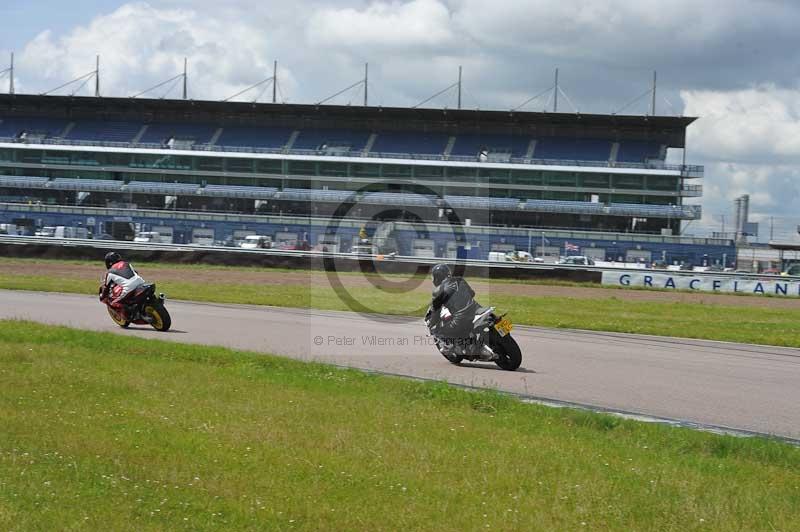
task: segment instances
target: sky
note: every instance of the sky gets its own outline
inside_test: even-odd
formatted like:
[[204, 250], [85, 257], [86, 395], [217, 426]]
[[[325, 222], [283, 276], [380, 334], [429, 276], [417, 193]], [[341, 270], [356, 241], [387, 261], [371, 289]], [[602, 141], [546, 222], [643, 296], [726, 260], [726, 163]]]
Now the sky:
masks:
[[[702, 234], [722, 228], [722, 214], [729, 230], [736, 196], [750, 193], [752, 218], [761, 223], [761, 239], [768, 239], [771, 224], [776, 239], [796, 239], [800, 215], [800, 33], [794, 28], [800, 17], [800, 2], [776, 0], [636, 0], [424, 0], [398, 1], [352, 0], [323, 1], [163, 0], [157, 2], [5, 0], [0, 6], [0, 20], [6, 22], [0, 36], [0, 71], [11, 50], [17, 55], [16, 91], [40, 93], [93, 70], [95, 54], [101, 54], [101, 93], [108, 96], [131, 95], [180, 73], [184, 56], [189, 58], [189, 97], [197, 99], [223, 99], [271, 75], [273, 60], [279, 60], [280, 101], [314, 103], [363, 78], [364, 63], [370, 63], [370, 104], [412, 106], [456, 81], [459, 65], [463, 66], [464, 108], [512, 109], [551, 86], [555, 68], [567, 98], [560, 98], [560, 112], [649, 114], [649, 96], [624, 107], [648, 90], [654, 70], [658, 72], [657, 114], [699, 116], [688, 132], [687, 162], [705, 165], [703, 220], [688, 225], [686, 233]], [[354, 89], [330, 102], [360, 104], [363, 95]], [[452, 91], [426, 104], [433, 107], [456, 107]], [[547, 94], [523, 108], [532, 111], [545, 109]], [[2, 91], [8, 78], [0, 78]], [[239, 99], [255, 98], [250, 92]]]

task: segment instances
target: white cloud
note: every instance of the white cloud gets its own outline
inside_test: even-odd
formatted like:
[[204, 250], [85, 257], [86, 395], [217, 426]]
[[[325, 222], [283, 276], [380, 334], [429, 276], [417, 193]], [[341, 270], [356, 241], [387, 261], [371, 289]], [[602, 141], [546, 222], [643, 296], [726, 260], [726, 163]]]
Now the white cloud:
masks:
[[701, 153], [705, 157], [712, 160], [761, 162], [767, 164], [786, 162], [800, 162], [800, 90], [780, 89], [767, 84], [745, 90], [724, 92], [716, 91], [684, 91], [680, 94], [684, 102], [686, 114], [701, 117], [689, 130], [689, 144], [692, 151]]
[[348, 47], [391, 48], [394, 52], [409, 51], [417, 51], [421, 48], [442, 46], [453, 43], [454, 38], [448, 8], [437, 0], [413, 0], [407, 3], [399, 2], [375, 2], [360, 10], [355, 8], [325, 8], [312, 13], [307, 31], [307, 37], [310, 43], [315, 46], [337, 48]]
[[[217, 98], [229, 96], [238, 90], [271, 74], [270, 45], [265, 33], [244, 20], [238, 23], [205, 16], [193, 10], [180, 8], [170, 9], [155, 8], [146, 3], [130, 3], [109, 14], [96, 17], [88, 26], [75, 28], [67, 34], [58, 37], [45, 30], [23, 48], [19, 63], [20, 88], [31, 92], [49, 90], [64, 82], [93, 70], [96, 53], [101, 55], [101, 93], [108, 95], [130, 95], [182, 72], [184, 56], [189, 58], [191, 96], [203, 98]], [[291, 73], [284, 69], [282, 77], [286, 88], [295, 84]], [[158, 90], [149, 96], [160, 96]]]

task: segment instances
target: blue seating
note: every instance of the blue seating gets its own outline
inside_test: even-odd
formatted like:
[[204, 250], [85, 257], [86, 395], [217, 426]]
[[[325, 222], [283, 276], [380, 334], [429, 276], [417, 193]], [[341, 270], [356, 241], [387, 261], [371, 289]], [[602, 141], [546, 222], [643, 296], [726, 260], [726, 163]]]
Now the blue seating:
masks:
[[60, 190], [70, 190], [88, 192], [118, 192], [122, 190], [123, 182], [119, 181], [98, 179], [83, 179], [61, 178], [56, 178], [48, 184], [49, 188]]
[[319, 150], [324, 149], [323, 146], [342, 146], [349, 147], [351, 151], [359, 151], [363, 150], [369, 138], [370, 132], [363, 130], [333, 129], [316, 129], [310, 128], [301, 130], [291, 149], [298, 149]]
[[203, 195], [207, 196], [233, 198], [264, 199], [273, 198], [277, 189], [273, 187], [245, 186], [238, 185], [207, 185], [201, 189]]
[[475, 196], [459, 196], [445, 195], [444, 200], [451, 208], [479, 209], [502, 210], [514, 210], [518, 208], [520, 200], [515, 198], [503, 198]]
[[75, 123], [75, 127], [69, 132], [65, 138], [70, 139], [89, 141], [112, 142], [122, 142], [127, 143], [131, 142], [141, 128], [143, 124], [134, 122], [104, 121], [86, 121], [82, 120]]
[[279, 127], [269, 127], [225, 126], [221, 135], [216, 141], [216, 145], [223, 146], [248, 147], [259, 148], [270, 148], [279, 149], [284, 147], [288, 141], [293, 131], [291, 128]]
[[370, 153], [412, 154], [442, 155], [449, 139], [448, 134], [440, 133], [389, 132], [379, 132], [375, 142], [371, 149]]
[[69, 121], [65, 119], [61, 119], [34, 117], [9, 117], [0, 119], [0, 137], [17, 137], [21, 132], [25, 131], [31, 134], [42, 135], [46, 137], [56, 137], [60, 135], [66, 127]]
[[636, 216], [681, 219], [697, 219], [703, 214], [700, 205], [658, 205], [638, 204], [612, 203], [609, 207], [611, 214], [626, 216]]
[[511, 157], [524, 157], [531, 140], [531, 137], [506, 135], [465, 135], [456, 136], [456, 141], [450, 155], [463, 156], [471, 156], [475, 157], [479, 154], [480, 150], [485, 148], [491, 151], [507, 151], [511, 153]]
[[410, 193], [371, 192], [364, 192], [360, 201], [367, 204], [394, 205], [432, 207], [438, 207], [438, 197], [431, 195], [425, 195]]
[[340, 202], [344, 202], [352, 198], [354, 192], [343, 190], [320, 190], [306, 189], [286, 188], [276, 194], [276, 199], [298, 201]]
[[606, 213], [605, 205], [601, 203], [588, 202], [582, 201], [556, 200], [550, 200], [528, 199], [523, 206], [525, 210], [536, 212], [562, 213], [571, 214], [602, 214]]
[[139, 141], [143, 143], [155, 143], [160, 144], [172, 137], [184, 140], [192, 140], [197, 144], [207, 144], [211, 139], [217, 129], [217, 126], [202, 124], [178, 123], [169, 124], [157, 123], [152, 123], [148, 128], [143, 136]]
[[538, 139], [533, 156], [534, 159], [556, 159], [594, 161], [607, 161], [610, 156], [612, 143], [608, 140], [594, 139], [577, 139], [562, 137], [544, 137]]
[[647, 141], [621, 141], [619, 147], [616, 160], [622, 162], [643, 163], [647, 158], [659, 158], [660, 146], [658, 143]]
[[196, 184], [184, 183], [170, 183], [139, 181], [132, 181], [127, 184], [127, 191], [135, 193], [178, 195], [189, 195], [196, 194], [201, 186]]
[[45, 177], [12, 176], [0, 176], [0, 187], [13, 188], [46, 188], [49, 179]]

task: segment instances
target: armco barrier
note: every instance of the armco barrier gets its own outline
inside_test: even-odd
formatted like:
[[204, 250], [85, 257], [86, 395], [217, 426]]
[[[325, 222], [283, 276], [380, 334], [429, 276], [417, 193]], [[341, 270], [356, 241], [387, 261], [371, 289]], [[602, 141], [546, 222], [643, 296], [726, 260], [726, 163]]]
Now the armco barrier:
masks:
[[[141, 243], [85, 239], [56, 239], [44, 237], [28, 237], [0, 235], [0, 256], [22, 258], [41, 258], [101, 261], [105, 253], [112, 250], [121, 252], [133, 261], [158, 262], [185, 264], [203, 263], [216, 265], [270, 267], [306, 270], [326, 270], [325, 259], [334, 259], [336, 271], [356, 271], [390, 273], [416, 273], [427, 274], [431, 266], [444, 260], [415, 257], [389, 257], [282, 250], [247, 250], [243, 249], [186, 245]], [[582, 267], [553, 265], [506, 263], [491, 263], [486, 261], [465, 260], [466, 275], [475, 277], [519, 279], [556, 279], [600, 283], [602, 270]]]
[[[0, 235], [0, 256], [24, 258], [52, 258], [100, 261], [107, 251], [114, 250], [122, 252], [133, 261], [153, 261], [183, 264], [205, 264], [239, 266], [274, 267], [304, 270], [326, 270], [325, 259], [335, 259], [336, 271], [356, 271], [390, 273], [427, 273], [431, 266], [439, 262], [453, 262], [452, 260], [397, 256], [392, 258], [375, 256], [282, 250], [247, 250], [231, 248], [170, 244], [156, 244], [86, 239], [62, 239]], [[632, 273], [631, 269], [609, 266], [582, 266], [465, 260], [466, 275], [474, 277], [515, 279], [555, 279], [601, 284], [603, 272], [615, 271]], [[723, 279], [779, 279], [787, 281], [800, 281], [800, 277], [785, 277], [727, 272], [687, 272], [661, 271], [676, 276], [711, 277]]]

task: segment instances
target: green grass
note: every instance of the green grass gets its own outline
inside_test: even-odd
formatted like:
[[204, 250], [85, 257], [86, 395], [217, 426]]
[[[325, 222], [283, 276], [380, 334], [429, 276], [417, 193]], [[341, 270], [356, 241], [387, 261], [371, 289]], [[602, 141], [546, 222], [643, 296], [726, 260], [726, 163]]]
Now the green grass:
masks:
[[[516, 324], [562, 328], [672, 336], [793, 347], [800, 347], [800, 309], [772, 308], [744, 306], [739, 307], [668, 301], [636, 301], [614, 297], [615, 292], [609, 292], [609, 297], [593, 298], [528, 297], [492, 293], [490, 289], [476, 296], [483, 305], [493, 305], [509, 315]], [[352, 309], [331, 286], [310, 287], [302, 284], [261, 284], [158, 282], [158, 288], [172, 299], [222, 303], [282, 306], [348, 311]], [[358, 310], [397, 315], [422, 315], [427, 304], [426, 295], [420, 292], [394, 293], [370, 287], [347, 287], [348, 292], [359, 305]], [[77, 279], [63, 279], [34, 275], [0, 274], [0, 289], [36, 290], [91, 294], [96, 293], [98, 281]]]
[[0, 322], [0, 529], [9, 530], [530, 530], [790, 530], [800, 520], [800, 449], [769, 440], [726, 437], [582, 412], [524, 404], [496, 393], [463, 391], [445, 385], [384, 377], [260, 355], [16, 322]]

